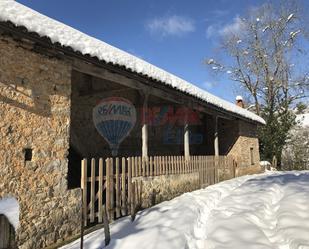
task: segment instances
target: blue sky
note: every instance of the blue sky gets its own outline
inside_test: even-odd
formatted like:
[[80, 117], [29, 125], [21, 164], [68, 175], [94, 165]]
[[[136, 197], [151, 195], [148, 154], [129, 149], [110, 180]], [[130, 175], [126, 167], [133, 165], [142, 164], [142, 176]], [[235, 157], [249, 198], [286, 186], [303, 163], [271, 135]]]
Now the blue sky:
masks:
[[176, 0], [172, 1], [156, 0], [93, 0], [89, 1], [79, 0], [46, 0], [42, 1], [36, 0], [16, 0], [19, 2], [46, 15], [73, 27], [81, 31], [137, 56], [178, 76], [218, 96], [233, 102], [237, 93], [235, 86], [227, 79], [212, 75], [203, 63], [203, 60], [215, 54], [218, 47], [218, 39], [225, 28], [236, 25], [237, 16], [241, 16], [248, 8], [261, 5], [266, 1], [258, 0], [253, 1], [247, 0]]

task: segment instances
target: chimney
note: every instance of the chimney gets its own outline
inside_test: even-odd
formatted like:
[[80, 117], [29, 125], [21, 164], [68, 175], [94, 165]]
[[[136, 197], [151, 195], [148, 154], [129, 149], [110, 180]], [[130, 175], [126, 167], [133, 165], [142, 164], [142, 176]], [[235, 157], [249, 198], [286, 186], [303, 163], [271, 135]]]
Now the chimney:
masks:
[[242, 96], [238, 95], [237, 97], [236, 95], [236, 105], [242, 108], [244, 108], [244, 104]]

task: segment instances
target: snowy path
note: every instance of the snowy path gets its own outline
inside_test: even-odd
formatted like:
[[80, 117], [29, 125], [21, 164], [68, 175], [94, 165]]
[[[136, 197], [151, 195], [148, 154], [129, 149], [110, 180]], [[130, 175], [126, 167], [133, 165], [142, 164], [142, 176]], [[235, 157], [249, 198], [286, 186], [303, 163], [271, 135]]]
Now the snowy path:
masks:
[[[138, 214], [135, 221], [131, 222], [129, 218], [124, 218], [111, 225], [111, 244], [106, 248], [127, 249], [139, 248], [156, 249], [163, 248], [174, 249], [184, 248], [182, 249], [243, 248], [276, 248], [280, 249], [301, 248], [309, 248], [309, 172], [298, 173], [294, 172], [287, 172], [283, 173], [266, 173], [262, 175], [241, 177], [217, 184], [204, 189], [185, 194], [168, 202], [164, 202]], [[104, 237], [102, 229], [85, 236], [85, 248], [103, 248], [104, 242]], [[79, 240], [69, 244], [62, 249], [79, 248]]]
[[207, 237], [204, 248], [258, 248], [265, 249], [270, 248], [274, 249], [279, 248], [309, 248], [309, 173], [300, 173], [291, 172], [289, 173], [278, 173], [262, 178], [249, 180], [233, 191], [233, 193], [222, 200], [216, 209], [213, 210], [207, 222], [206, 230], [207, 232]]

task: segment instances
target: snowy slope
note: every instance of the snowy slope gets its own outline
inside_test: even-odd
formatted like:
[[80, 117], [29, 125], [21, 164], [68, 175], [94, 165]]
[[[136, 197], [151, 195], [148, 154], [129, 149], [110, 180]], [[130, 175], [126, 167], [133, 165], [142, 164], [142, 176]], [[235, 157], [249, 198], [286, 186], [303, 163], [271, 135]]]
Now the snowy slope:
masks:
[[[261, 249], [271, 248], [276, 249], [309, 248], [309, 171], [304, 172], [268, 172], [261, 175], [247, 176], [234, 179], [211, 186], [205, 189], [187, 193], [170, 201], [162, 203], [147, 210], [140, 212], [133, 223], [127, 218], [116, 221], [111, 227], [111, 244], [106, 248], [121, 249], [150, 249], [159, 249], [163, 248], [174, 249], [184, 248], [189, 249], [222, 249], [229, 248], [246, 249], [250, 248]], [[85, 244], [86, 248], [103, 248], [104, 242], [104, 234], [101, 229], [86, 236]], [[62, 249], [70, 249], [79, 248], [79, 240], [69, 244]]]
[[57, 21], [43, 15], [16, 2], [12, 0], [0, 0], [0, 21], [9, 21], [13, 23], [17, 26], [24, 26], [29, 31], [38, 33], [42, 37], [49, 37], [53, 43], [59, 43], [64, 46], [70, 47], [75, 51], [81, 52], [83, 54], [98, 58], [103, 61], [117, 65], [123, 66], [132, 71], [162, 82], [179, 90], [194, 96], [206, 102], [228, 111], [242, 116], [260, 123], [265, 124], [265, 121], [260, 117], [251, 112], [237, 106], [229, 102], [219, 98], [176, 76], [121, 50], [72, 28]]
[[0, 214], [4, 214], [8, 219], [10, 223], [14, 226], [15, 230], [18, 227], [19, 223], [19, 206], [18, 202], [15, 198], [11, 197], [6, 197], [2, 199], [0, 199]]

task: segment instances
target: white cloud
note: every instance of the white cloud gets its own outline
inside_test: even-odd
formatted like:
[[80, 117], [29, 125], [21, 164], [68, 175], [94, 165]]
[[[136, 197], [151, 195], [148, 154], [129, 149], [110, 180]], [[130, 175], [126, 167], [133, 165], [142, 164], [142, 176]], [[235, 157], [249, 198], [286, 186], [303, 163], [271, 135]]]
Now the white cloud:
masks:
[[239, 16], [238, 16], [233, 19], [232, 23], [224, 25], [219, 31], [219, 34], [223, 36], [233, 34], [240, 34], [243, 29], [245, 24], [244, 23]]
[[213, 37], [218, 35], [218, 31], [219, 25], [213, 24], [211, 25], [209, 25], [206, 30], [206, 37], [209, 38]]
[[245, 24], [241, 19], [239, 16], [236, 16], [231, 23], [226, 24], [218, 23], [209, 25], [206, 30], [206, 36], [208, 39], [211, 38], [215, 38], [220, 36], [235, 35], [239, 35], [243, 29]]
[[211, 13], [216, 17], [220, 17], [225, 16], [228, 14], [229, 14], [229, 10], [215, 9], [217, 10], [213, 10]]
[[206, 81], [204, 83], [203, 81], [202, 88], [203, 88], [207, 90], [209, 90], [213, 88], [216, 84], [214, 82]]
[[147, 29], [150, 33], [162, 36], [166, 36], [171, 35], [180, 36], [194, 31], [195, 30], [194, 21], [189, 18], [181, 16], [175, 15], [167, 17], [156, 18], [150, 21], [145, 25]]

